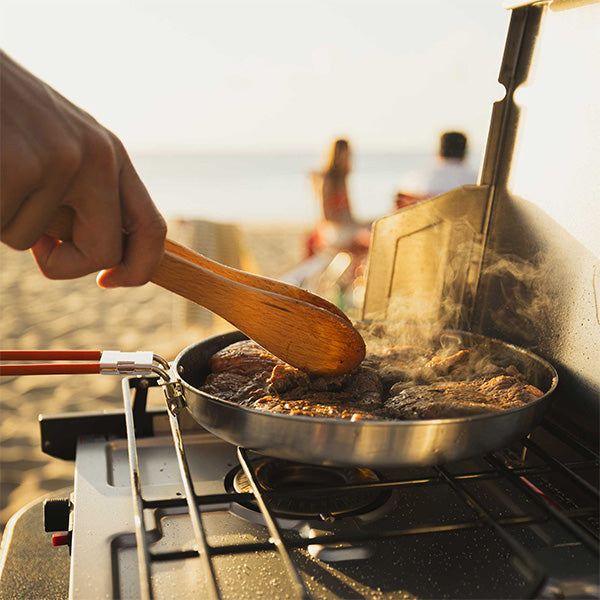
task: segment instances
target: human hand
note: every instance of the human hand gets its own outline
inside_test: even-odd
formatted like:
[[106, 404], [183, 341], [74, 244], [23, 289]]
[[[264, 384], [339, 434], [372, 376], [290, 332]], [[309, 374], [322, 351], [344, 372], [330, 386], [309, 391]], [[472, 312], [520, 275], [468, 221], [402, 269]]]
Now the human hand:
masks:
[[[30, 248], [41, 272], [50, 279], [71, 279], [101, 270], [96, 281], [102, 287], [142, 285], [149, 280], [163, 254], [166, 225], [134, 168], [120, 140], [86, 113], [63, 97], [0, 51], [1, 69], [1, 135], [0, 239], [15, 249], [24, 250]], [[57, 213], [65, 210], [65, 206], [73, 210], [71, 240], [62, 242], [46, 234]]]

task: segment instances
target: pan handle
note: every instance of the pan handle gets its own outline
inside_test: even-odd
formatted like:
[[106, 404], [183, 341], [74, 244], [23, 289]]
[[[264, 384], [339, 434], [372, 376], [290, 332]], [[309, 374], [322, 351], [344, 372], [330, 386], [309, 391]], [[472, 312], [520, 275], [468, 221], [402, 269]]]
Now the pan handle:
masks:
[[160, 384], [163, 389], [169, 410], [175, 417], [185, 405], [185, 401], [181, 385], [176, 378], [172, 378], [169, 372], [170, 366], [166, 359], [150, 351], [127, 352], [113, 351], [96, 351], [8, 350], [4, 351], [0, 350], [0, 361], [29, 360], [67, 360], [74, 361], [93, 360], [97, 362], [89, 363], [19, 364], [0, 364], [0, 376], [40, 375], [61, 374], [98, 374], [121, 375], [158, 375]]
[[[163, 358], [148, 351], [140, 352], [57, 350], [0, 350], [0, 361], [95, 361], [90, 363], [80, 363], [74, 362], [42, 364], [0, 364], [0, 376], [40, 375], [59, 374], [110, 374], [127, 375], [132, 374], [145, 375], [158, 374], [163, 376], [164, 370], [169, 368], [168, 362]], [[155, 362], [159, 363], [163, 370], [155, 366]]]

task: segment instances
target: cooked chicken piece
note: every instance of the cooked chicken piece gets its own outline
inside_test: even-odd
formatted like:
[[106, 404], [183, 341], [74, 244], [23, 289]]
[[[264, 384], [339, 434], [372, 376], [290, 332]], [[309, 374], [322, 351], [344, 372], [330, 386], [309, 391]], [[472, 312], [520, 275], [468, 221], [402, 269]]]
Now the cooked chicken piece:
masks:
[[532, 385], [524, 384], [519, 378], [508, 375], [499, 375], [489, 379], [483, 378], [476, 378], [472, 383], [478, 386], [479, 390], [488, 395], [493, 402], [501, 406], [510, 405], [510, 408], [515, 403], [525, 404], [544, 395], [541, 391]]
[[265, 410], [313, 416], [326, 416], [358, 420], [376, 417], [367, 411], [382, 407], [382, 384], [376, 370], [361, 365], [351, 373], [340, 376], [311, 376], [272, 357], [253, 342], [245, 341], [232, 345], [216, 354], [211, 360], [211, 367], [221, 371], [209, 375], [202, 389], [208, 393], [229, 400], [236, 401], [245, 406]]
[[360, 366], [347, 376], [342, 378], [337, 376], [327, 377], [310, 378], [304, 373], [292, 367], [279, 365], [274, 368], [272, 375], [267, 381], [267, 391], [269, 395], [279, 398], [281, 402], [297, 401], [301, 400], [314, 404], [330, 403], [339, 404], [343, 403], [349, 406], [355, 406], [363, 408], [382, 406], [382, 387], [380, 379], [374, 370]]
[[401, 384], [392, 387], [391, 391], [394, 395], [385, 402], [385, 409], [396, 418], [407, 419], [446, 418], [501, 411], [522, 406], [544, 394], [533, 386], [523, 383], [513, 376], [507, 375], [499, 375], [491, 377], [481, 377], [469, 382], [438, 382], [425, 386], [406, 387]]
[[438, 400], [427, 400], [413, 405], [405, 406], [400, 404], [387, 406], [383, 416], [388, 419], [409, 420], [442, 419], [447, 418], [457, 418], [484, 414], [497, 413], [502, 412], [502, 409], [464, 400], [460, 401], [445, 398]]

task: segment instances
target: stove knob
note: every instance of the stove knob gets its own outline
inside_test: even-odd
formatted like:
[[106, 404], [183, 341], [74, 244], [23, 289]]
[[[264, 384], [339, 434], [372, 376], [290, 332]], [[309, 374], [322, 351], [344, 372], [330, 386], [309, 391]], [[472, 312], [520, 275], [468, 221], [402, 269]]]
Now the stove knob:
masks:
[[67, 533], [54, 533], [52, 536], [52, 543], [54, 547], [68, 545], [70, 550], [72, 534], [73, 533], [69, 532]]
[[60, 498], [48, 499], [44, 501], [43, 508], [43, 512], [44, 528], [46, 532], [64, 532], [70, 530], [70, 517], [72, 506], [70, 499]]

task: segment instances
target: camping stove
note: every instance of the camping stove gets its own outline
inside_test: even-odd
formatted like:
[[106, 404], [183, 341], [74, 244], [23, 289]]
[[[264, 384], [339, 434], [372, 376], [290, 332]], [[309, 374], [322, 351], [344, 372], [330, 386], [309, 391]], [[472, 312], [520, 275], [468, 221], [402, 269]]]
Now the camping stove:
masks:
[[[565, 426], [548, 419], [531, 436], [512, 447], [477, 459], [432, 468], [370, 470], [303, 465], [266, 457], [229, 444], [196, 425], [188, 429], [183, 413], [145, 409], [148, 391], [157, 385], [156, 378], [132, 377], [124, 380], [124, 411], [113, 414], [79, 414], [41, 418], [42, 442], [47, 453], [65, 458], [76, 456], [74, 488], [69, 497], [45, 501], [45, 528], [30, 532], [26, 542], [37, 550], [36, 569], [31, 569], [31, 556], [6, 551], [4, 575], [15, 577], [28, 570], [25, 588], [22, 577], [13, 589], [7, 576], [1, 583], [7, 595], [19, 591], [15, 597], [98, 598], [393, 598], [577, 598], [598, 596], [598, 455], [589, 441], [575, 436]], [[52, 595], [48, 593], [48, 573], [52, 573]], [[51, 549], [52, 540], [63, 547]]]
[[[426, 318], [530, 348], [554, 364], [560, 376], [552, 411], [531, 435], [510, 447], [474, 459], [431, 467], [378, 470], [367, 464], [358, 469], [324, 468], [270, 459], [227, 443], [187, 419], [176, 394], [171, 394], [167, 408], [148, 410], [145, 403], [159, 379], [147, 375], [124, 379], [122, 412], [42, 417], [42, 447], [50, 456], [77, 461], [73, 490], [44, 504], [46, 534], [42, 527], [40, 502], [14, 516], [4, 535], [0, 582], [0, 598], [221, 598], [225, 599], [290, 598], [598, 598], [598, 424], [600, 385], [597, 356], [600, 348], [598, 260], [590, 249], [597, 243], [597, 231], [587, 227], [597, 206], [597, 164], [592, 159], [598, 141], [591, 128], [573, 120], [592, 115], [592, 100], [575, 87], [567, 99], [583, 104], [564, 115], [565, 95], [547, 92], [537, 109], [554, 108], [546, 127], [553, 133], [558, 124], [581, 135], [582, 142], [557, 149], [583, 158], [556, 163], [553, 144], [530, 128], [521, 132], [519, 122], [525, 115], [514, 93], [526, 84], [547, 2], [515, 2], [499, 79], [507, 93], [494, 106], [480, 184], [458, 189], [414, 205], [376, 222], [373, 229], [363, 318], [393, 320], [398, 314]], [[529, 286], [492, 266], [496, 257], [506, 255], [542, 275], [543, 286]], [[525, 171], [547, 186], [528, 189], [530, 201], [511, 192], [510, 173], [530, 155]], [[545, 311], [523, 315], [518, 304], [538, 307], [533, 291], [546, 291]], [[554, 0], [548, 7], [557, 12], [581, 1]], [[568, 206], [567, 230], [551, 217]], [[583, 6], [581, 20], [597, 9]], [[394, 298], [405, 302], [395, 312]], [[595, 64], [582, 58], [579, 66]]]

